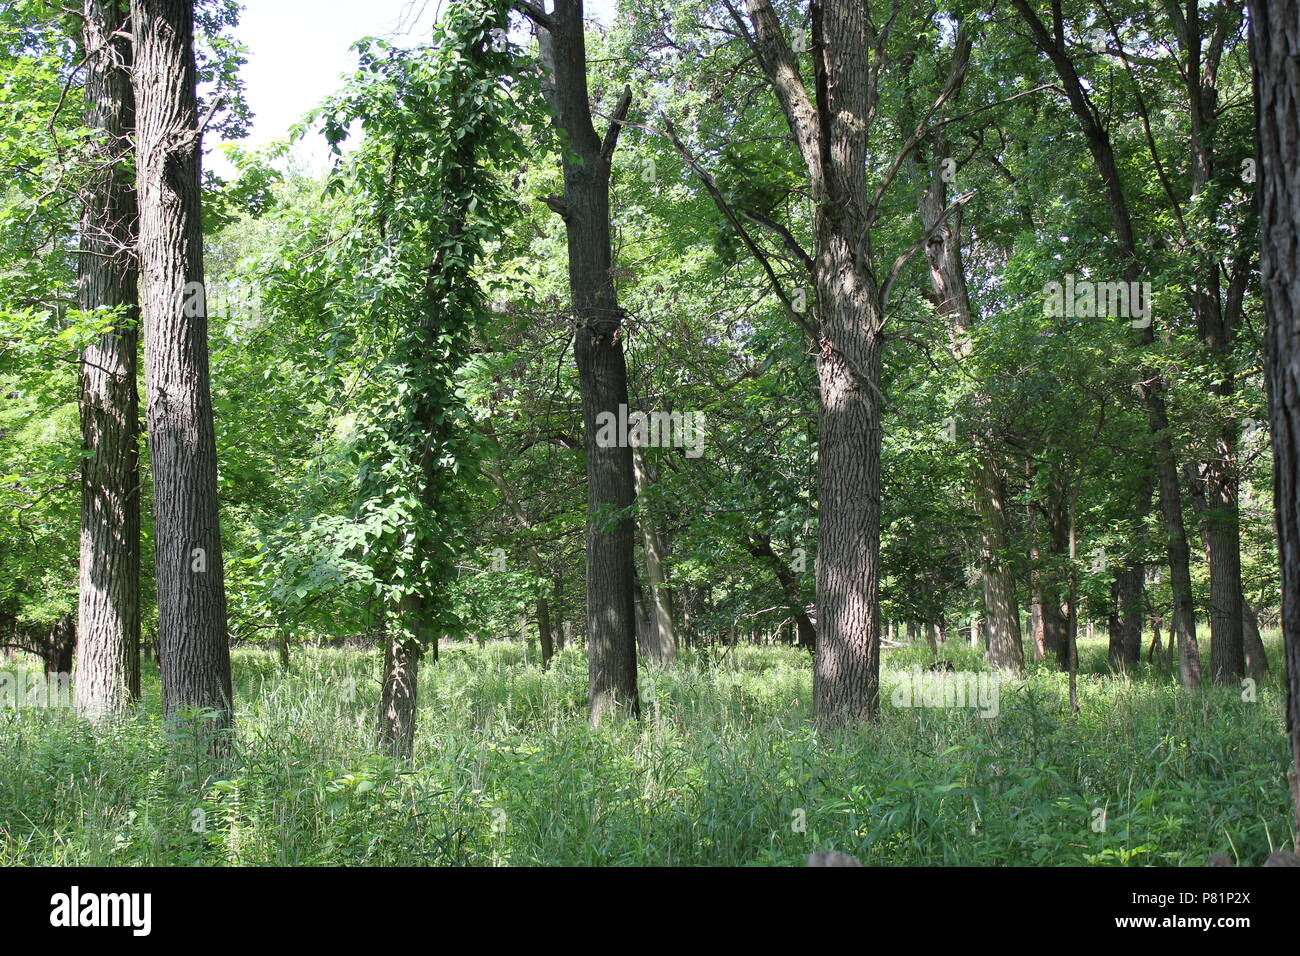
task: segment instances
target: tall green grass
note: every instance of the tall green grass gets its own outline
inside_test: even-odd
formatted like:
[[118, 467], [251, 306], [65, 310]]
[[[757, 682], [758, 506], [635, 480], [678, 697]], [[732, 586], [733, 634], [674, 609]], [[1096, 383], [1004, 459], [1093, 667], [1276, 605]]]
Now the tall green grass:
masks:
[[[1217, 851], [1250, 865], [1295, 840], [1287, 798], [1281, 686], [1276, 673], [1251, 703], [1235, 688], [1186, 694], [1162, 671], [1107, 676], [1104, 641], [1081, 646], [1080, 714], [1070, 713], [1064, 676], [1036, 664], [1025, 681], [1002, 684], [999, 716], [985, 720], [972, 710], [893, 707], [886, 692], [879, 724], [827, 739], [812, 733], [809, 660], [795, 649], [741, 647], [690, 654], [673, 670], [642, 666], [643, 721], [591, 731], [585, 722], [585, 659], [571, 648], [545, 672], [516, 643], [452, 644], [421, 675], [418, 747], [410, 768], [374, 756], [372, 736], [378, 693], [378, 655], [354, 650], [299, 650], [287, 676], [268, 652], [241, 649], [234, 654], [238, 731], [232, 754], [215, 760], [200, 742], [164, 739], [156, 673], [146, 675], [146, 694], [138, 713], [97, 733], [63, 710], [0, 709], [0, 865], [759, 864], [798, 864], [812, 850], [839, 849], [880, 865], [1203, 864]], [[903, 648], [887, 658], [887, 681], [931, 660], [925, 648]], [[975, 651], [950, 643], [942, 653], [959, 668], [983, 668]]]

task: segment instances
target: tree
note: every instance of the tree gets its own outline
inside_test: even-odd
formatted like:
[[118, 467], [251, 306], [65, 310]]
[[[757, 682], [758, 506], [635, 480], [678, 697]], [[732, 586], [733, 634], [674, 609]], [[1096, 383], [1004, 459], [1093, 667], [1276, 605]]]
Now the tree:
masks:
[[[721, 4], [757, 60], [798, 149], [812, 202], [813, 252], [807, 253], [789, 231], [758, 216], [757, 224], [776, 233], [812, 282], [811, 317], [804, 315], [802, 290], [785, 291], [766, 257], [669, 126], [668, 131], [751, 252], [762, 261], [789, 316], [806, 332], [818, 359], [818, 450], [817, 647], [814, 668], [814, 709], [819, 726], [828, 729], [873, 720], [879, 705], [880, 614], [879, 609], [881, 508], [880, 471], [884, 401], [881, 376], [888, 300], [903, 267], [924, 242], [924, 237], [886, 266], [872, 233], [881, 227], [882, 203], [910, 154], [924, 138], [928, 122], [956, 93], [952, 76], [912, 133], [889, 152], [873, 144], [870, 167], [881, 171], [868, 183], [868, 142], [876, 129], [881, 81], [887, 74], [898, 11], [878, 24], [869, 5], [841, 0], [820, 0], [811, 4], [811, 28], [792, 45], [770, 0], [746, 0], [744, 15], [728, 0]], [[802, 77], [798, 53], [806, 51], [812, 59], [812, 91]], [[959, 200], [940, 214], [945, 220]]]
[[[303, 549], [287, 548], [289, 561], [306, 556], [311, 569], [302, 591], [341, 584], [368, 591], [380, 608], [385, 631], [381, 697], [376, 722], [376, 747], [390, 756], [409, 760], [414, 748], [420, 663], [427, 656], [437, 661], [439, 637], [461, 628], [451, 597], [465, 529], [462, 484], [479, 470], [471, 467], [476, 443], [466, 418], [460, 374], [486, 313], [475, 270], [486, 244], [497, 234], [514, 202], [507, 201], [494, 161], [509, 165], [519, 153], [519, 136], [501, 117], [516, 82], [513, 52], [496, 38], [504, 35], [506, 8], [493, 0], [465, 0], [448, 9], [429, 44], [407, 50], [374, 38], [359, 43], [360, 69], [323, 108], [324, 132], [338, 160], [324, 186], [321, 208], [337, 195], [343, 202], [300, 238], [304, 255], [287, 262], [276, 256], [272, 273], [301, 292], [276, 306], [319, 323], [322, 316], [348, 315], [348, 322], [324, 321], [320, 334], [331, 344], [322, 381], [353, 414], [343, 452], [355, 472], [355, 503], [348, 514], [307, 518], [314, 529]], [[366, 134], [356, 150], [344, 158], [340, 145], [355, 122]]]
[[145, 339], [149, 447], [152, 465], [160, 663], [165, 714], [173, 717], [180, 709], [201, 708], [215, 713], [215, 729], [227, 728], [234, 720], [223, 562], [217, 498], [217, 464], [209, 370], [200, 193], [201, 124], [198, 112], [194, 52], [194, 10], [192, 0], [132, 0], [139, 220], [140, 308]]
[[613, 281], [609, 188], [612, 159], [632, 97], [629, 88], [621, 94], [603, 138], [596, 136], [589, 101], [582, 0], [558, 0], [548, 15], [530, 3], [522, 6], [538, 27], [543, 62], [550, 75], [543, 89], [563, 139], [564, 195], [547, 200], [564, 221], [568, 240], [568, 270], [574, 327], [573, 344], [582, 398], [588, 498], [586, 558], [588, 682], [588, 716], [593, 726], [614, 713], [639, 715], [637, 680], [633, 501], [635, 492], [632, 448], [619, 442], [605, 448], [597, 440], [601, 416], [618, 416], [628, 405], [627, 371], [622, 339], [622, 318]]
[[[1144, 365], [1137, 388], [1147, 408], [1152, 451], [1158, 477], [1158, 492], [1173, 594], [1173, 628], [1177, 636], [1180, 662], [1180, 678], [1184, 686], [1192, 689], [1200, 684], [1200, 658], [1196, 635], [1186, 530], [1183, 513], [1177, 455], [1170, 438], [1165, 382], [1157, 370]], [[1084, 134], [1090, 154], [1103, 185], [1126, 280], [1134, 283], [1141, 272], [1131, 210], [1110, 136], [1071, 57], [1060, 0], [1051, 0], [1051, 30], [1025, 0], [1013, 0], [1013, 5], [1029, 29], [1034, 44], [1050, 62], [1058, 76], [1072, 110]], [[1135, 335], [1138, 348], [1147, 349], [1155, 340], [1154, 323], [1149, 322]]]
[[1255, 71], [1261, 231], [1261, 278], [1268, 319], [1269, 352], [1267, 368], [1274, 455], [1274, 489], [1282, 588], [1282, 626], [1287, 679], [1287, 720], [1294, 765], [1290, 773], [1298, 831], [1300, 827], [1300, 381], [1295, 370], [1300, 358], [1300, 102], [1300, 74], [1296, 70], [1296, 52], [1300, 47], [1300, 3], [1295, 0], [1255, 0], [1251, 6], [1251, 30]]
[[[1166, 79], [1159, 59], [1136, 65], [1129, 47], [1142, 47], [1153, 28], [1151, 13], [1138, 7], [1128, 17], [1102, 7], [1111, 39], [1097, 45], [1119, 57], [1130, 83], [1173, 228], [1168, 242], [1181, 253], [1179, 264], [1167, 271], [1186, 291], [1183, 297], [1193, 316], [1207, 374], [1201, 387], [1227, 409], [1211, 417], [1210, 432], [1202, 454], [1204, 476], [1189, 468], [1209, 574], [1209, 605], [1212, 679], [1217, 683], [1235, 684], [1245, 673], [1240, 541], [1239, 478], [1240, 413], [1231, 406], [1239, 370], [1247, 363], [1233, 361], [1244, 322], [1246, 295], [1257, 253], [1253, 224], [1253, 205], [1245, 200], [1238, 163], [1246, 133], [1235, 112], [1220, 106], [1233, 98], [1233, 80], [1245, 86], [1231, 62], [1243, 21], [1244, 3], [1239, 0], [1206, 7], [1166, 5], [1172, 69]], [[1179, 194], [1151, 134], [1149, 103], [1180, 87], [1186, 103], [1188, 153], [1185, 172], [1174, 179], [1187, 184], [1185, 196]], [[1161, 85], [1144, 91], [1143, 75], [1154, 75]]]
[[636, 446], [633, 450], [635, 489], [637, 497], [649, 596], [653, 611], [652, 617], [654, 634], [653, 655], [659, 663], [667, 665], [676, 661], [678, 645], [671, 590], [666, 577], [666, 549], [654, 514], [650, 506], [648, 493], [655, 482], [642, 449]]
[[[993, 436], [988, 435], [976, 446], [971, 466], [972, 494], [982, 525], [981, 570], [984, 618], [987, 623], [988, 660], [997, 668], [1018, 674], [1023, 673], [1024, 661], [1020, 620], [1011, 555], [1006, 487], [993, 448]], [[928, 178], [918, 209], [925, 234], [933, 301], [937, 312], [944, 321], [956, 363], [968, 347], [975, 318], [962, 257], [962, 209], [948, 213], [948, 184], [957, 171], [945, 128], [939, 125], [930, 138], [933, 149], [917, 148], [917, 165]], [[972, 43], [964, 30], [960, 30], [954, 42], [949, 82], [954, 103], [962, 87]], [[973, 397], [974, 405], [988, 405], [988, 398], [978, 394]]]
[[137, 367], [139, 318], [135, 240], [137, 209], [131, 173], [131, 132], [135, 123], [130, 73], [132, 55], [125, 0], [86, 0], [83, 13], [86, 122], [95, 138], [91, 169], [84, 190], [78, 304], [85, 312], [105, 311], [112, 325], [82, 352], [80, 396], [81, 435], [86, 454], [81, 467], [81, 549], [77, 633], [78, 659], [75, 675], [75, 698], [78, 711], [93, 718], [119, 711], [129, 697], [139, 694], [140, 572], [140, 496]]
[[880, 626], [878, 601], [880, 516], [881, 376], [884, 325], [880, 281], [874, 267], [869, 237], [877, 205], [870, 201], [865, 175], [871, 84], [880, 76], [884, 43], [865, 5], [839, 0], [813, 4], [811, 37], [815, 95], [810, 95], [770, 0], [747, 0], [748, 27], [742, 25], [783, 112], [805, 164], [814, 205], [814, 250], [812, 256], [819, 389], [818, 456], [817, 644], [814, 668], [814, 708], [819, 725], [826, 729], [872, 719], [878, 709]]

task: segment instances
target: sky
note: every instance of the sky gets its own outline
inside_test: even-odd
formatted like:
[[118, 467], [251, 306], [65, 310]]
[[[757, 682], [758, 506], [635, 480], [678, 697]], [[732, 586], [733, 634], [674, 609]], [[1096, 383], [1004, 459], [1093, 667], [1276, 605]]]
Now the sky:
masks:
[[[341, 85], [341, 76], [355, 68], [356, 60], [349, 47], [363, 36], [381, 36], [412, 44], [428, 34], [440, 11], [451, 0], [244, 0], [236, 36], [249, 49], [242, 73], [247, 97], [254, 116], [249, 136], [241, 144], [252, 149], [283, 137], [290, 126]], [[327, 152], [321, 136], [312, 136], [295, 148], [295, 154], [313, 167], [324, 162]], [[586, 0], [587, 18], [609, 23], [618, 0]], [[206, 165], [219, 175], [230, 175], [231, 169], [218, 150], [211, 150]]]

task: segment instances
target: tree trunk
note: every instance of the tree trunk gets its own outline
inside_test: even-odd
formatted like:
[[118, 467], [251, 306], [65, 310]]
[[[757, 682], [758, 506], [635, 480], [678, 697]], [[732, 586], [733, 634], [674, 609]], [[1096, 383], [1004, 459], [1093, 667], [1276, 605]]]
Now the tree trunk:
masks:
[[550, 613], [547, 617], [551, 624], [554, 653], [559, 653], [563, 651], [568, 642], [569, 621], [564, 616], [562, 578], [557, 572], [552, 581], [548, 605]]
[[552, 628], [549, 601], [543, 596], [539, 596], [536, 600], [536, 611], [538, 622], [539, 640], [542, 658], [542, 665], [544, 669], [549, 668], [555, 649]]
[[640, 653], [649, 659], [657, 660], [659, 656], [657, 623], [652, 608], [647, 605], [644, 589], [639, 578], [634, 578], [634, 606], [636, 614], [636, 622], [637, 642]]
[[[827, 124], [819, 129], [820, 146], [805, 150], [815, 203], [813, 272], [819, 320], [818, 549], [816, 562], [817, 636], [813, 688], [815, 721], [826, 730], [873, 720], [879, 707], [880, 624], [878, 599], [880, 534], [881, 376], [884, 331], [879, 295], [866, 243], [868, 227], [861, 214], [866, 189], [867, 35], [865, 11], [858, 3], [834, 0], [814, 9], [814, 44], [821, 52], [818, 107]], [[774, 16], [760, 20], [759, 32], [777, 29]]]
[[1256, 151], [1261, 165], [1258, 188], [1261, 214], [1261, 280], [1268, 320], [1267, 374], [1274, 459], [1274, 499], [1276, 508], [1282, 597], [1282, 627], [1287, 686], [1287, 722], [1294, 764], [1291, 774], [1297, 827], [1300, 831], [1300, 373], [1300, 208], [1300, 73], [1295, 62], [1300, 45], [1300, 2], [1296, 0], [1253, 0], [1250, 20], [1255, 72], [1256, 113], [1258, 120]]
[[1078, 663], [1077, 641], [1079, 592], [1078, 583], [1076, 503], [1077, 499], [1077, 484], [1069, 490], [1068, 519], [1068, 545], [1069, 553], [1068, 604], [1066, 616], [1067, 663], [1070, 706], [1076, 714], [1080, 709], [1077, 687]]
[[43, 660], [43, 671], [46, 676], [70, 674], [73, 670], [77, 632], [71, 617], [66, 614], [51, 627], [44, 647]]
[[[1200, 656], [1196, 637], [1187, 541], [1178, 476], [1178, 463], [1169, 435], [1170, 427], [1165, 399], [1165, 385], [1157, 369], [1145, 366], [1140, 370], [1138, 391], [1147, 411], [1152, 453], [1158, 475], [1159, 499], [1173, 594], [1173, 627], [1180, 651], [1180, 679], [1185, 688], [1194, 688], [1200, 684]], [[1128, 261], [1124, 277], [1129, 283], [1137, 279], [1139, 271], [1132, 221], [1111, 140], [1073, 64], [1064, 35], [1051, 33], [1026, 0], [1011, 0], [1040, 50], [1051, 61], [1085, 138], [1104, 189], [1120, 250]], [[1137, 347], [1146, 349], [1154, 340], [1154, 324], [1150, 323], [1137, 336]]]
[[164, 714], [171, 716], [180, 708], [199, 707], [215, 712], [217, 728], [229, 726], [233, 718], [226, 603], [217, 498], [217, 465], [209, 375], [200, 199], [201, 133], [196, 103], [192, 3], [187, 0], [132, 0], [137, 118], [137, 185], [139, 204], [140, 299], [145, 338], [149, 436], [154, 492], [157, 597]]
[[1173, 608], [1171, 625], [1178, 645], [1180, 681], [1185, 688], [1193, 689], [1199, 686], [1201, 679], [1200, 653], [1197, 638], [1189, 562], [1189, 550], [1183, 516], [1175, 453], [1168, 437], [1170, 427], [1163, 392], [1163, 383], [1155, 374], [1143, 369], [1143, 380], [1151, 383], [1139, 389], [1146, 403], [1158, 474], [1159, 501], [1168, 559]]
[[[675, 661], [677, 654], [677, 639], [673, 616], [672, 594], [666, 582], [665, 551], [661, 536], [648, 507], [642, 501], [639, 515], [647, 577], [647, 586], [656, 621], [657, 643], [657, 663], [667, 666]], [[642, 450], [638, 447], [633, 449], [635, 489], [639, 502], [643, 492], [650, 484], [651, 479]]]
[[[1224, 685], [1236, 685], [1246, 673], [1244, 622], [1244, 600], [1241, 593], [1239, 539], [1239, 526], [1234, 503], [1231, 508], [1225, 508], [1221, 499], [1216, 506], [1212, 501], [1230, 487], [1230, 493], [1235, 498], [1236, 480], [1225, 477], [1222, 467], [1208, 468], [1203, 479], [1192, 465], [1185, 468], [1192, 503], [1200, 524], [1200, 532], [1210, 574], [1211, 666], [1213, 683]], [[1224, 616], [1235, 612], [1237, 622], [1235, 627], [1228, 626]], [[1217, 478], [1210, 477], [1213, 470], [1219, 473]]]
[[880, 526], [881, 372], [884, 331], [883, 289], [869, 238], [881, 203], [867, 191], [867, 133], [874, 119], [872, 33], [865, 7], [850, 0], [827, 0], [811, 5], [811, 44], [814, 75], [810, 92], [771, 0], [745, 0], [747, 20], [733, 6], [727, 8], [767, 78], [801, 156], [813, 206], [813, 255], [797, 252], [814, 289], [815, 308], [810, 319], [796, 302], [805, 298], [806, 287], [789, 292], [722, 194], [666, 123], [668, 136], [707, 186], [715, 202], [762, 264], [790, 317], [805, 331], [816, 355], [819, 388], [818, 465], [817, 645], [813, 680], [814, 715], [819, 728], [826, 730], [871, 720], [878, 711], [880, 631], [878, 599]]
[[598, 138], [592, 122], [587, 84], [582, 0], [557, 0], [541, 26], [539, 38], [549, 76], [543, 86], [557, 125], [566, 138], [563, 154], [564, 196], [551, 202], [566, 221], [569, 281], [574, 323], [574, 351], [582, 400], [587, 476], [586, 580], [589, 720], [594, 727], [607, 716], [638, 715], [635, 608], [634, 603], [634, 527], [630, 511], [634, 498], [631, 448], [622, 443], [603, 448], [596, 435], [604, 416], [615, 416], [628, 405], [627, 375], [622, 340], [622, 317], [613, 282], [609, 214], [609, 184], [612, 158], [631, 93], [625, 90], [603, 141]]
[[1251, 604], [1243, 599], [1243, 644], [1247, 674], [1258, 682], [1268, 678], [1268, 665], [1267, 656], [1260, 631], [1257, 612]]
[[1026, 457], [1025, 466], [1025, 500], [1026, 527], [1029, 540], [1029, 554], [1031, 566], [1028, 583], [1030, 599], [1029, 620], [1034, 660], [1039, 661], [1046, 659], [1047, 650], [1043, 611], [1044, 601], [1042, 581], [1043, 575], [1040, 567], [1041, 549], [1039, 542], [1039, 516], [1040, 508], [1032, 496], [1034, 470], [1033, 461]]
[[[1036, 569], [1031, 574], [1030, 586], [1032, 594], [1030, 616], [1030, 625], [1035, 661], [1046, 660], [1048, 650], [1043, 583], [1042, 582], [1043, 572]], [[1031, 559], [1036, 566], [1040, 558], [1040, 549], [1036, 543], [1031, 547]], [[1031, 535], [1035, 532], [1031, 529]]]
[[377, 750], [399, 760], [408, 760], [412, 757], [416, 722], [418, 672], [422, 649], [420, 635], [409, 631], [409, 623], [422, 617], [422, 600], [416, 595], [407, 595], [400, 599], [395, 622], [388, 622], [377, 733]]
[[525, 654], [524, 659], [526, 663], [530, 662], [533, 654], [534, 645], [535, 641], [532, 637], [528, 628], [528, 618], [525, 611], [521, 610], [517, 616], [518, 638], [519, 642], [523, 644], [525, 648]]
[[780, 585], [785, 601], [797, 628], [797, 646], [811, 653], [815, 653], [817, 638], [817, 628], [807, 614], [803, 593], [799, 586], [797, 575], [772, 547], [770, 536], [763, 534], [751, 534], [747, 540], [747, 548], [754, 557], [770, 563]]
[[[991, 437], [977, 437], [971, 468], [972, 495], [981, 520], [982, 546], [980, 559], [985, 619], [988, 623], [987, 659], [993, 667], [1019, 675], [1024, 671], [1024, 656], [1014, 578], [1011, 565], [1005, 488], [997, 466]], [[929, 179], [918, 206], [923, 231], [931, 238], [925, 243], [931, 279], [931, 297], [941, 318], [945, 319], [955, 361], [960, 361], [975, 322], [962, 256], [960, 208], [945, 217], [948, 204], [948, 180], [944, 175], [941, 161], [950, 151], [942, 127], [931, 135], [932, 157], [918, 149], [917, 162], [920, 167], [928, 167]], [[987, 404], [987, 396], [977, 391], [972, 400], [976, 405]], [[969, 46], [963, 44], [962, 58], [969, 54]], [[978, 644], [977, 635], [972, 634], [972, 645]]]
[[1162, 642], [1162, 620], [1160, 616], [1153, 613], [1151, 620], [1153, 639], [1148, 651], [1148, 662], [1164, 668], [1170, 663]]
[[[1210, 582], [1211, 673], [1214, 683], [1236, 685], [1245, 674], [1240, 547], [1240, 522], [1237, 499], [1239, 485], [1237, 455], [1240, 431], [1234, 418], [1220, 424], [1213, 451], [1206, 463], [1202, 525]], [[1206, 363], [1212, 374], [1211, 391], [1229, 400], [1236, 388], [1233, 370], [1233, 341], [1253, 257], [1245, 249], [1228, 258], [1218, 243], [1201, 249], [1186, 296], [1195, 317], [1198, 334], [1208, 354]], [[1213, 181], [1219, 140], [1218, 53], [1205, 42], [1203, 17], [1183, 17], [1175, 27], [1189, 66], [1183, 74], [1190, 123], [1190, 206], [1197, 203]], [[1230, 28], [1235, 32], [1243, 12], [1239, 3], [1220, 14], [1234, 18]], [[1232, 259], [1225, 298], [1222, 261]]]
[[1129, 562], [1116, 573], [1114, 585], [1114, 622], [1109, 650], [1109, 661], [1112, 668], [1118, 670], [1133, 666], [1140, 662], [1143, 613], [1143, 582], [1146, 568], [1141, 562]]
[[140, 625], [140, 531], [137, 370], [139, 305], [135, 244], [137, 217], [135, 188], [130, 176], [131, 132], [135, 123], [130, 71], [132, 54], [125, 0], [86, 0], [83, 13], [86, 123], [95, 136], [94, 159], [98, 167], [85, 191], [82, 217], [78, 304], [82, 310], [120, 309], [116, 325], [87, 346], [82, 355], [79, 407], [82, 443], [81, 501], [80, 578], [77, 617], [79, 655], [74, 681], [77, 713], [95, 719], [121, 712], [138, 689]]
[[[1245, 662], [1240, 564], [1240, 548], [1239, 525], [1236, 508], [1236, 481], [1233, 462], [1222, 462], [1211, 466], [1207, 479], [1207, 495], [1213, 503], [1207, 515], [1209, 522], [1205, 533], [1207, 557], [1210, 574], [1210, 619], [1212, 680], [1217, 684], [1237, 685], [1246, 672]], [[1235, 457], [1235, 453], [1222, 444], [1220, 454]]]
[[981, 576], [983, 583], [983, 603], [988, 632], [987, 659], [994, 668], [1020, 675], [1024, 670], [1024, 655], [1014, 574], [1010, 565], [1010, 542], [1007, 525], [1007, 508], [1004, 486], [991, 461], [986, 458], [976, 464], [976, 498], [983, 521], [983, 539]]
[[[128, 673], [129, 677], [128, 694], [130, 699], [139, 700], [141, 693], [141, 664], [144, 644], [143, 640], [138, 640], [130, 647], [130, 659]], [[156, 661], [157, 656], [155, 651], [154, 657]]]
[[[1065, 672], [1069, 667], [1069, 648], [1068, 621], [1064, 613], [1058, 567], [1043, 573], [1043, 607], [1044, 639], [1047, 652], [1055, 656], [1058, 668]], [[1049, 551], [1052, 558], [1063, 559], [1067, 557], [1069, 545], [1069, 528], [1066, 513], [1066, 491], [1060, 478], [1055, 476], [1050, 484], [1046, 513], [1049, 535]]]

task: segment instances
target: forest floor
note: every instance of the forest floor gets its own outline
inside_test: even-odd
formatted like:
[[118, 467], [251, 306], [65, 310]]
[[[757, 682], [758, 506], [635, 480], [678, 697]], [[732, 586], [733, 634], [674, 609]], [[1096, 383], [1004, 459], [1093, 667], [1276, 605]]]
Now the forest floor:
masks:
[[[516, 643], [450, 643], [438, 663], [422, 666], [416, 756], [409, 770], [373, 755], [373, 729], [378, 693], [378, 652], [296, 648], [291, 673], [282, 674], [273, 652], [239, 648], [233, 655], [238, 731], [233, 755], [215, 761], [201, 741], [163, 738], [157, 668], [147, 668], [141, 712], [96, 735], [63, 708], [0, 708], [0, 865], [611, 864], [797, 865], [813, 850], [842, 849], [869, 864], [1061, 865], [1065, 864], [1204, 865], [1213, 852], [1256, 866], [1276, 847], [1292, 844], [1277, 633], [1265, 636], [1275, 673], [1251, 701], [1240, 689], [1218, 688], [1185, 695], [1167, 672], [1144, 667], [1132, 677], [1106, 675], [1104, 638], [1081, 643], [1080, 713], [1070, 713], [1065, 675], [1034, 663], [1027, 679], [998, 685], [997, 716], [981, 716], [981, 708], [899, 707], [898, 682], [931, 673], [925, 647], [888, 652], [880, 721], [858, 732], [821, 740], [811, 731], [810, 660], [792, 647], [737, 647], [690, 653], [671, 671], [642, 666], [644, 721], [592, 731], [586, 725], [585, 660], [570, 648], [545, 672]], [[959, 669], [982, 670], [977, 651], [950, 643], [940, 653]]]

